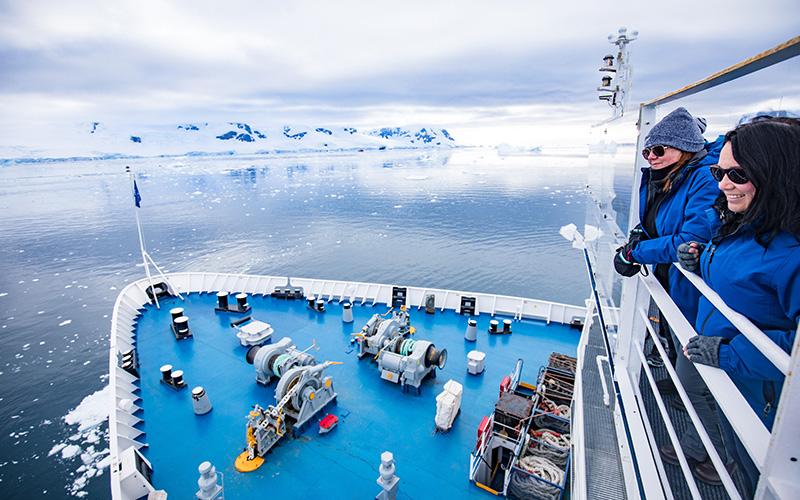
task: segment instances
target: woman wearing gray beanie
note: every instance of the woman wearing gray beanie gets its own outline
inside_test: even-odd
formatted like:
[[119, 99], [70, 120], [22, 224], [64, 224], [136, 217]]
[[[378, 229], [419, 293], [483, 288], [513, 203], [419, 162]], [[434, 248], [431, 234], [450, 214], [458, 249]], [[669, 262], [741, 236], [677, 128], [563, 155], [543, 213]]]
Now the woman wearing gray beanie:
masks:
[[[642, 264], [653, 264], [655, 276], [690, 323], [695, 323], [700, 292], [671, 263], [677, 259], [677, 246], [688, 241], [708, 241], [711, 237], [711, 227], [706, 213], [713, 205], [720, 191], [708, 168], [698, 168], [702, 165], [716, 163], [717, 159], [708, 157], [703, 136], [696, 120], [686, 109], [681, 107], [668, 114], [650, 130], [646, 137], [642, 153], [650, 168], [644, 168], [640, 187], [639, 224], [632, 232], [630, 240], [616, 253], [614, 261], [616, 271], [626, 276], [633, 276]], [[693, 365], [682, 356], [677, 356], [676, 367], [680, 379], [722, 459], [726, 460], [725, 445], [718, 417], [710, 394]], [[710, 461], [695, 429], [690, 426], [681, 438], [681, 446], [686, 454], [701, 463], [694, 471], [699, 480], [713, 483], [720, 481], [713, 468], [699, 467]], [[669, 358], [675, 359], [679, 345], [662, 317], [660, 323], [661, 333], [672, 346]], [[667, 462], [679, 464], [673, 446], [662, 446], [662, 455]]]

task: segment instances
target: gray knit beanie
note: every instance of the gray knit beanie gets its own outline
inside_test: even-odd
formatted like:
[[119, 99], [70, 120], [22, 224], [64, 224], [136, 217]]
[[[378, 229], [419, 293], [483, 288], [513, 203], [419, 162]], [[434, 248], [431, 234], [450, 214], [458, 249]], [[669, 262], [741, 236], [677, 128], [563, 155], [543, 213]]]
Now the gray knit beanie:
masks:
[[705, 142], [695, 119], [685, 108], [679, 107], [667, 115], [650, 130], [646, 137], [644, 147], [647, 148], [657, 145], [671, 146], [682, 151], [696, 153], [704, 148]]

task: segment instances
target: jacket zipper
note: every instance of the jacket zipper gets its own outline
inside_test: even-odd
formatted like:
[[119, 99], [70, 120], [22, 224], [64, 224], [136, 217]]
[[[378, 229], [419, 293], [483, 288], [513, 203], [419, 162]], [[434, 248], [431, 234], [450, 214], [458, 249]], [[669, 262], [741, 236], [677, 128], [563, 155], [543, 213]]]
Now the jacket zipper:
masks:
[[699, 333], [702, 336], [707, 322], [710, 318], [717, 310], [715, 307], [706, 317], [704, 320]]

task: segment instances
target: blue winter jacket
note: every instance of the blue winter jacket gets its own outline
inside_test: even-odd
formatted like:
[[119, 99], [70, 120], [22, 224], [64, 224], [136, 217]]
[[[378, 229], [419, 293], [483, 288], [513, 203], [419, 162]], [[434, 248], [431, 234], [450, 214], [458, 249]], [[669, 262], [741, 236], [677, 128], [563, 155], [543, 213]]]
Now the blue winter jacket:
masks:
[[[735, 233], [709, 245], [700, 256], [701, 274], [706, 283], [734, 310], [744, 315], [786, 352], [791, 351], [800, 315], [800, 243], [790, 233], [780, 232], [770, 243], [767, 249], [757, 243], [751, 230], [741, 229]], [[695, 328], [700, 335], [720, 336], [731, 340], [720, 346], [719, 357], [720, 367], [726, 371], [767, 427], [771, 430], [776, 411], [770, 411], [763, 417], [769, 395], [774, 393], [773, 405], [779, 398], [785, 376], [703, 296], [701, 295]]]
[[[631, 254], [637, 262], [644, 264], [673, 263], [677, 258], [677, 247], [682, 243], [690, 241], [708, 242], [713, 234], [706, 211], [711, 208], [720, 192], [718, 186], [707, 167], [691, 164], [683, 168], [683, 174], [676, 179], [667, 195], [657, 208], [656, 225], [658, 237], [641, 241], [636, 246]], [[674, 266], [670, 266], [669, 273], [670, 296], [692, 325], [695, 320], [698, 300], [701, 294]], [[642, 175], [639, 210], [640, 220], [644, 220], [646, 203], [648, 195], [650, 168], [645, 168]], [[718, 156], [708, 155], [700, 161], [704, 164], [716, 164]]]

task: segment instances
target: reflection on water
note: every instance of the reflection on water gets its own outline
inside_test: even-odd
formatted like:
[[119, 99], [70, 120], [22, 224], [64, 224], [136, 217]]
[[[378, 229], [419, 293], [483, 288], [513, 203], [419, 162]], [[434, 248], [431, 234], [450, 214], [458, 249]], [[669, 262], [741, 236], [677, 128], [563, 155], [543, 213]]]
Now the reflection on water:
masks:
[[[79, 473], [80, 457], [65, 459], [47, 454], [74, 433], [61, 419], [85, 397], [106, 384], [110, 315], [118, 290], [143, 274], [126, 164], [135, 172], [142, 199], [140, 214], [148, 252], [164, 271], [190, 270], [253, 273], [370, 282], [517, 295], [581, 305], [589, 293], [583, 256], [558, 234], [559, 227], [573, 222], [581, 227], [585, 217], [586, 157], [544, 155], [502, 158], [487, 150], [459, 150], [450, 152], [386, 151], [355, 154], [162, 159], [10, 165], [0, 168], [0, 313], [0, 415], [5, 430], [0, 438], [0, 498], [64, 497]], [[93, 479], [82, 490], [92, 498], [110, 498], [107, 470]], [[64, 470], [43, 476], [61, 465]]]

